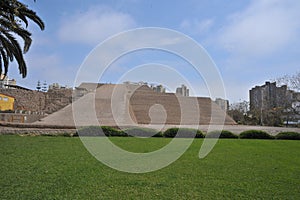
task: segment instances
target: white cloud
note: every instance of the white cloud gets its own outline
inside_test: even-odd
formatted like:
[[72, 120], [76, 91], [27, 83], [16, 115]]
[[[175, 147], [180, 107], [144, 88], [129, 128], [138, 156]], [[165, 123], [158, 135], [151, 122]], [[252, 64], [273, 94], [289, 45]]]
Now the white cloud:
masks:
[[180, 28], [184, 30], [192, 33], [193, 34], [201, 34], [205, 33], [210, 30], [210, 29], [213, 25], [214, 24], [214, 20], [213, 19], [209, 19], [201, 20], [201, 21], [197, 19], [190, 20], [186, 19], [182, 21], [180, 25]]
[[254, 0], [244, 11], [236, 13], [228, 18], [228, 23], [219, 33], [218, 39], [222, 46], [230, 52], [235, 54], [247, 56], [261, 56], [270, 55], [275, 52], [287, 47], [289, 45], [298, 42], [298, 38], [300, 29], [300, 20], [299, 22], [300, 14], [300, 1], [287, 0], [283, 1], [277, 0], [269, 1], [271, 0]]
[[61, 40], [71, 42], [77, 42], [85, 44], [97, 44], [112, 35], [120, 32], [126, 30], [130, 29], [136, 26], [135, 20], [129, 15], [125, 13], [115, 11], [107, 7], [96, 6], [91, 8], [85, 12], [81, 13], [77, 13], [71, 16], [66, 16], [62, 22], [59, 31], [59, 36]]

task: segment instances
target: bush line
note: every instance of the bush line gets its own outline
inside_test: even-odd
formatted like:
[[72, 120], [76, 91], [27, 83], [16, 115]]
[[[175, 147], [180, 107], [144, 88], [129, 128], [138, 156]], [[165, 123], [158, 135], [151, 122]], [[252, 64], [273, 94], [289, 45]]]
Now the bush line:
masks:
[[212, 131], [206, 134], [199, 130], [190, 128], [170, 128], [163, 132], [148, 128], [134, 127], [123, 130], [119, 130], [111, 127], [105, 126], [100, 127], [94, 126], [86, 127], [79, 130], [79, 136], [106, 136], [111, 137], [115, 136], [122, 137], [132, 137], [130, 136], [139, 137], [156, 137], [175, 138], [173, 137], [184, 138], [215, 138], [226, 139], [224, 138], [233, 139], [275, 139], [296, 140], [300, 140], [300, 133], [294, 132], [282, 132], [278, 133], [275, 137], [271, 135], [264, 131], [258, 130], [250, 130], [244, 131], [237, 135], [229, 131], [225, 130], [218, 130]]
[[[85, 136], [96, 136], [119, 137], [154, 137], [175, 138], [173, 137], [182, 138], [203, 138], [238, 139], [266, 139], [289, 140], [300, 140], [300, 133], [296, 132], [281, 132], [274, 136], [271, 135], [264, 131], [260, 130], [249, 130], [241, 132], [239, 135], [233, 133], [227, 130], [216, 130], [206, 133], [206, 134], [199, 130], [191, 128], [170, 128], [163, 132], [155, 130], [155, 129], [139, 127], [133, 127], [122, 130], [115, 128], [107, 126], [88, 126], [79, 129], [74, 135], [74, 133], [54, 134], [53, 136], [64, 136], [68, 137]], [[52, 136], [51, 134], [43, 134], [48, 136]], [[24, 135], [30, 135], [29, 133]]]

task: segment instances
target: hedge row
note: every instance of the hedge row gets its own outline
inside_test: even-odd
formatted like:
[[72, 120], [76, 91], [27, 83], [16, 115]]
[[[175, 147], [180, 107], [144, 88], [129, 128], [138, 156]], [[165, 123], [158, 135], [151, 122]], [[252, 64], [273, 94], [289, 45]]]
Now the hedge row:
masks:
[[108, 136], [106, 137], [113, 136], [124, 137], [129, 136], [124, 132], [122, 131], [111, 127], [105, 126], [90, 126], [82, 128], [77, 131], [79, 136]]
[[204, 134], [199, 130], [190, 128], [168, 128], [163, 134], [164, 137], [172, 138], [176, 137], [185, 138], [195, 138], [193, 137], [200, 138], [204, 138]]
[[257, 130], [249, 130], [242, 132], [239, 136], [239, 138], [244, 139], [275, 139], [296, 140], [300, 140], [300, 133], [294, 132], [281, 132], [279, 133], [275, 136], [273, 136], [263, 131]]
[[296, 140], [300, 140], [300, 133], [294, 132], [282, 132], [274, 136], [271, 135], [264, 131], [258, 130], [249, 130], [242, 132], [239, 136], [229, 131], [224, 130], [220, 131], [216, 130], [217, 131], [212, 131], [206, 134], [199, 130], [190, 128], [170, 128], [163, 132], [148, 128], [135, 127], [122, 130], [119, 130], [111, 127], [105, 126], [100, 127], [98, 126], [89, 126], [78, 130], [78, 135], [83, 136], [106, 136], [111, 137], [115, 136], [122, 137], [132, 137], [130, 136], [139, 137], [161, 137], [172, 138], [176, 137], [181, 138], [205, 138], [203, 137], [210, 138], [223, 138], [238, 139], [236, 138], [245, 139], [281, 139]]
[[244, 139], [274, 139], [274, 136], [272, 136], [266, 132], [265, 131], [257, 130], [249, 130], [245, 131], [241, 133], [240, 132], [239, 138]]
[[121, 137], [129, 137], [133, 136], [144, 137], [163, 137], [163, 133], [154, 129], [146, 128], [142, 128], [138, 127], [130, 128], [123, 130], [121, 130], [106, 126], [87, 126], [89, 127], [84, 127], [78, 130], [78, 135], [81, 136], [103, 136], [112, 137], [116, 136]]
[[221, 130], [215, 130], [217, 131], [212, 131], [206, 134], [206, 137], [209, 138], [230, 138], [234, 139], [238, 138], [238, 136], [229, 131], [224, 130], [220, 131]]
[[281, 139], [296, 140], [300, 140], [300, 133], [294, 132], [282, 132], [278, 134], [274, 137], [277, 139]]

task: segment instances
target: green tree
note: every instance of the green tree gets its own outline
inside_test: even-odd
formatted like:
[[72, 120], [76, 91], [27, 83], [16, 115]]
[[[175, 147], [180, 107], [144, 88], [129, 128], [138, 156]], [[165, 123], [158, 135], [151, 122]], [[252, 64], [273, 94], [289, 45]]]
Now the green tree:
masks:
[[228, 115], [232, 117], [237, 123], [242, 124], [246, 124], [248, 123], [248, 119], [249, 103], [248, 101], [241, 101], [243, 102], [238, 102], [231, 104], [228, 111], [227, 110]]
[[[28, 6], [16, 0], [1, 0], [0, 3], [0, 74], [4, 73], [4, 78], [7, 74], [9, 65], [14, 59], [17, 61], [19, 68], [19, 73], [22, 74], [22, 77], [25, 78], [27, 74], [27, 67], [23, 56], [29, 49], [32, 43], [31, 34], [27, 29], [28, 25], [28, 20], [32, 21], [39, 26], [42, 31], [45, 27], [44, 23], [38, 15], [32, 10], [28, 8]], [[16, 36], [21, 38], [24, 42], [23, 49], [17, 40]]]

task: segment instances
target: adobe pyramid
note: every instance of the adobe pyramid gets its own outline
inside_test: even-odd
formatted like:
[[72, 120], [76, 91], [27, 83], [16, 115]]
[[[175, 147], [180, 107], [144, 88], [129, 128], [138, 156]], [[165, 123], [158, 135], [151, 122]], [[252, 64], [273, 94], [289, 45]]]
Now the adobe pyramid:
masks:
[[191, 125], [222, 124], [229, 125], [236, 124], [234, 120], [227, 115], [222, 109], [209, 98], [201, 97], [181, 97], [171, 93], [159, 93], [154, 91], [146, 85], [141, 86], [137, 85], [123, 84], [99, 84], [95, 90], [90, 92], [64, 108], [34, 123], [48, 125], [73, 126], [76, 124], [78, 126], [101, 125], [112, 126], [135, 126], [139, 124], [159, 124], [182, 125]]

